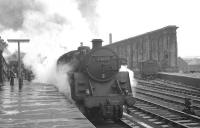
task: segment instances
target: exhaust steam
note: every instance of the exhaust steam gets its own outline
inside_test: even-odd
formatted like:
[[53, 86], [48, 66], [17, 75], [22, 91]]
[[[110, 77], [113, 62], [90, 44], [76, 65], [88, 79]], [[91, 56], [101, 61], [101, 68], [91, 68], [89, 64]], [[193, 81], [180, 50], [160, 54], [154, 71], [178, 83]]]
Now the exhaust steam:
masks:
[[129, 74], [131, 87], [133, 95], [134, 97], [135, 95], [135, 87], [137, 86], [137, 82], [134, 78], [134, 72], [127, 67], [127, 65], [122, 65], [120, 69], [120, 71], [127, 71]]

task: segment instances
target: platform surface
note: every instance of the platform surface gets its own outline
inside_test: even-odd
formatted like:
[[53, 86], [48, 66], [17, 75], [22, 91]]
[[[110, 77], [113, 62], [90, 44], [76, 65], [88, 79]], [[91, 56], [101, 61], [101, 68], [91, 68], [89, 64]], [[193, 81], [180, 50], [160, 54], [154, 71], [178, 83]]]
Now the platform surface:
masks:
[[58, 92], [56, 88], [52, 85], [43, 84], [39, 83], [34, 83], [24, 82], [24, 85], [21, 91], [18, 89], [18, 85], [14, 85], [14, 87], [10, 87], [9, 83], [5, 83], [5, 86], [1, 87], [0, 94], [0, 128], [95, 128], [80, 112], [74, 105], [70, 103], [66, 100], [65, 96]]

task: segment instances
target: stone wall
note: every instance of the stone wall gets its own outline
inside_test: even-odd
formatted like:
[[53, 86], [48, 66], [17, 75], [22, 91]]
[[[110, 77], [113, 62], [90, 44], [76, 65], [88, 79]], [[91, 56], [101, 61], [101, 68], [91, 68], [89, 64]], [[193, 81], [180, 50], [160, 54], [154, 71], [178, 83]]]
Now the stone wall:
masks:
[[120, 41], [111, 44], [106, 46], [116, 51], [121, 58], [126, 58], [128, 63], [128, 67], [135, 71], [137, 71], [139, 66], [138, 67], [139, 62], [142, 62], [148, 60], [156, 60], [158, 63], [160, 71], [165, 71], [172, 72], [177, 71], [177, 42], [176, 31], [177, 27], [175, 26], [168, 26], [163, 28], [140, 35]]

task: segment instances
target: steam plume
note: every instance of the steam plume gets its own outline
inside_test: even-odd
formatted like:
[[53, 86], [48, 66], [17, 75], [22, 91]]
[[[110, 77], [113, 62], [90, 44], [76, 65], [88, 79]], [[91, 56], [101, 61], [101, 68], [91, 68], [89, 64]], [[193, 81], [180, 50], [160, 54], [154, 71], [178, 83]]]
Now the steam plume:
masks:
[[[53, 84], [57, 86], [60, 92], [64, 93], [67, 98], [72, 102], [71, 95], [70, 84], [69, 86], [70, 82], [69, 76], [68, 74], [72, 69], [72, 67], [71, 66], [67, 64], [62, 64], [64, 65], [58, 65], [60, 66], [51, 68], [48, 81], [46, 82], [49, 83]], [[54, 66], [56, 66], [55, 64]]]
[[97, 12], [96, 11], [97, 4], [98, 0], [76, 0], [78, 3], [78, 9], [80, 10], [81, 14], [85, 19], [86, 17], [86, 19], [89, 24], [89, 26], [92, 32], [95, 32], [93, 33], [98, 34], [98, 24], [97, 26], [98, 17], [99, 17]]
[[24, 26], [23, 25], [25, 19], [25, 15], [24, 15], [26, 11], [30, 10], [37, 11], [42, 11], [42, 7], [40, 3], [35, 1], [36, 0], [0, 0], [0, 31], [7, 29], [19, 30], [20, 29]]
[[134, 72], [127, 67], [127, 65], [122, 65], [120, 69], [120, 71], [125, 71], [129, 73], [130, 81], [132, 92], [134, 97], [135, 96], [135, 92], [136, 94], [135, 89], [136, 85], [137, 87], [137, 82], [134, 78]]
[[[27, 53], [23, 59], [25, 66], [31, 69], [36, 77], [35, 81], [44, 83], [48, 83], [56, 85], [60, 91], [64, 93], [70, 99], [70, 90], [69, 86], [67, 73], [70, 69], [70, 65], [64, 65], [59, 68], [62, 68], [64, 72], [56, 72], [56, 62], [59, 57], [63, 54], [73, 49], [77, 49], [79, 43], [87, 40], [91, 40], [93, 34], [88, 26], [88, 23], [82, 15], [78, 7], [78, 3], [73, 0], [61, 0], [58, 2], [54, 0], [51, 1], [47, 0], [0, 0], [0, 28], [3, 38], [29, 38], [30, 42], [27, 44], [21, 44], [21, 51]], [[17, 47], [15, 44], [9, 44], [8, 48], [11, 53], [15, 51]]]

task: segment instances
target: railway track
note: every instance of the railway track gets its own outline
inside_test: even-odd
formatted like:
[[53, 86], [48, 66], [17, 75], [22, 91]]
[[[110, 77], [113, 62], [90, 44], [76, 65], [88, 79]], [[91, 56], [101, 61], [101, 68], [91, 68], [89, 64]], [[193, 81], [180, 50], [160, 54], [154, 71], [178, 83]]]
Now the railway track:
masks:
[[[162, 94], [163, 95], [172, 97], [176, 99], [180, 99], [184, 100], [186, 97], [193, 99], [195, 103], [196, 102], [198, 104], [200, 104], [200, 97], [194, 96], [189, 95], [182, 92], [183, 93], [177, 93], [179, 92], [175, 93], [173, 92], [175, 91], [166, 90], [162, 88], [161, 89], [152, 87], [151, 86], [148, 88], [149, 92]], [[143, 90], [147, 90], [147, 88], [148, 86], [140, 84], [140, 85], [136, 87], [136, 89]]]
[[200, 117], [195, 116], [184, 113], [168, 107], [153, 103], [143, 99], [137, 98], [136, 99], [136, 103], [134, 106], [130, 107], [129, 108], [129, 112], [127, 113], [124, 112], [123, 117], [120, 121], [116, 123], [112, 121], [107, 121], [102, 123], [96, 124], [94, 125], [98, 128], [200, 128]]
[[[136, 97], [136, 104], [128, 109], [130, 110], [129, 114], [125, 113], [123, 114], [123, 118], [118, 122], [117, 123], [110, 121], [95, 125], [98, 128], [153, 128], [200, 128], [200, 117], [192, 115], [185, 113], [180, 110], [175, 109], [170, 106], [166, 105], [161, 105], [157, 103], [155, 103]], [[136, 87], [136, 94], [144, 95], [147, 97], [157, 98], [158, 99], [166, 102], [167, 103], [175, 104], [179, 107], [184, 106], [184, 101], [185, 97], [189, 97], [193, 99], [195, 106], [193, 104], [193, 108], [200, 110], [200, 97], [199, 90], [195, 90], [194, 88], [187, 88], [186, 86], [182, 87], [177, 87], [181, 85], [179, 85], [161, 82], [159, 81], [139, 81], [139, 86]]]
[[92, 123], [94, 124], [96, 128], [132, 128], [132, 127], [122, 121], [116, 122], [118, 123], [111, 121], [104, 121], [100, 122]]
[[[185, 98], [189, 98], [192, 99], [192, 106], [191, 106], [195, 113], [195, 115], [200, 116], [200, 97], [194, 96], [187, 93], [183, 93], [188, 91], [186, 90], [183, 92], [179, 90], [175, 89], [173, 89], [173, 87], [169, 89], [156, 84], [157, 83], [152, 84], [148, 81], [140, 81], [140, 82], [136, 88], [136, 95], [138, 95], [140, 97], [144, 97], [144, 96], [148, 99], [155, 102], [162, 102], [159, 104], [165, 104], [163, 105], [169, 104], [167, 105], [175, 109], [182, 111], [185, 107]], [[170, 88], [172, 86], [171, 84]], [[173, 86], [175, 86], [174, 84]], [[149, 83], [151, 84], [148, 84]]]
[[154, 128], [200, 128], [200, 118], [196, 116], [191, 115], [163, 106], [147, 101], [142, 99], [136, 98], [136, 104], [130, 108], [130, 112], [129, 114], [134, 117], [145, 122], [150, 126]]
[[151, 81], [137, 80], [138, 84], [144, 86], [155, 89], [161, 89], [159, 90], [169, 91], [175, 93], [181, 94], [193, 97], [200, 98], [200, 91], [187, 88], [183, 87], [179, 87], [175, 85], [166, 84], [156, 83]]
[[190, 85], [182, 84], [184, 83], [179, 83], [167, 80], [159, 79], [158, 78], [154, 80], [151, 81], [155, 83], [166, 84], [174, 85], [178, 87], [181, 87], [190, 89], [195, 90], [200, 92], [200, 88], [194, 87]]
[[[168, 92], [162, 92], [158, 90], [154, 90], [148, 89], [141, 87], [137, 87], [136, 90], [137, 88], [136, 93], [139, 94], [140, 94], [148, 96], [162, 100], [167, 102], [172, 103], [183, 106], [185, 106], [185, 102], [184, 104], [186, 96], [181, 96], [177, 94], [173, 94]], [[189, 97], [192, 99], [192, 105], [194, 109], [199, 110], [200, 110], [200, 100], [196, 98], [197, 99]]]
[[122, 119], [117, 122], [114, 122], [110, 120], [106, 121], [96, 122], [92, 124], [94, 124], [96, 128], [146, 128], [144, 124], [146, 123], [141, 123], [141, 121], [139, 121], [133, 117], [129, 115], [126, 113], [124, 113]]

